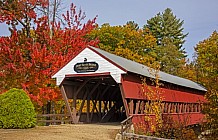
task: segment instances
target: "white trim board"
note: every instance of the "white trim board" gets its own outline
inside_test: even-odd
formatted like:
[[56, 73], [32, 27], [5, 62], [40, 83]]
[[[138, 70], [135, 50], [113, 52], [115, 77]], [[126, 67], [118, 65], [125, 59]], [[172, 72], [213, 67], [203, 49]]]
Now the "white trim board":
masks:
[[103, 58], [99, 55], [90, 49], [88, 48], [86, 48], [73, 59], [61, 69], [54, 75], [53, 74], [52, 78], [56, 78], [56, 85], [58, 85], [59, 86], [65, 77], [65, 75], [75, 74], [79, 74], [78, 73], [74, 71], [74, 65], [77, 63], [83, 62], [85, 57], [87, 60], [87, 62], [94, 62], [98, 63], [99, 67], [97, 71], [93, 72], [79, 73], [80, 74], [84, 74], [84, 75], [88, 74], [103, 73], [109, 72], [110, 74], [114, 79], [117, 83], [121, 83], [121, 74], [125, 74], [127, 72], [125, 72], [116, 66], [105, 59]]

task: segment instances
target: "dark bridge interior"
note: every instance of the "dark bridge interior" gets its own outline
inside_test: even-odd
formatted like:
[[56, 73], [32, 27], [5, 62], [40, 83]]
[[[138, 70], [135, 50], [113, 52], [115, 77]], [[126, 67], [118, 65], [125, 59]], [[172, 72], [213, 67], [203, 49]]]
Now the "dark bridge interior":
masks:
[[119, 86], [110, 75], [102, 75], [94, 76], [90, 75], [85, 77], [80, 75], [67, 75], [63, 82], [61, 86], [62, 92], [63, 93], [61, 94], [66, 93], [68, 99], [72, 99], [72, 104], [69, 105], [71, 109], [73, 116], [72, 114], [73, 122], [76, 123], [81, 122], [90, 123], [94, 123], [98, 122], [102, 123], [109, 122], [116, 122], [124, 120], [126, 118], [126, 114]]

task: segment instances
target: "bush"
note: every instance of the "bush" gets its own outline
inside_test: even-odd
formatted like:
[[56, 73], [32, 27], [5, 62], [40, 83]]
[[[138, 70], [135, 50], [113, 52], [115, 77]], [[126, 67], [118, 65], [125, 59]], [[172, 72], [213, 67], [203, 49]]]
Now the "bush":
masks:
[[28, 95], [23, 90], [14, 88], [0, 95], [0, 128], [30, 128], [35, 126], [36, 124], [36, 115], [35, 111], [34, 106], [31, 101]]

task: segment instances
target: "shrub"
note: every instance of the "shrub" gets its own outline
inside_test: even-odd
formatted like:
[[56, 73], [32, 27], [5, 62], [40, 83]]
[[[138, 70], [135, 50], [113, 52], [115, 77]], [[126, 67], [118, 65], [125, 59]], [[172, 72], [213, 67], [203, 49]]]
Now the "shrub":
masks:
[[35, 111], [34, 106], [31, 101], [28, 95], [23, 90], [14, 88], [0, 95], [0, 128], [30, 128], [35, 126], [36, 124], [36, 115]]

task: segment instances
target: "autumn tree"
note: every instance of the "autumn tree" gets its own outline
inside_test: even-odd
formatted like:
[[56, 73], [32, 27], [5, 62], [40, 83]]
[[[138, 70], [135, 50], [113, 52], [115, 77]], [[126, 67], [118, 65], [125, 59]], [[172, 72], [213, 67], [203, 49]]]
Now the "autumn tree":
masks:
[[126, 58], [143, 64], [149, 65], [154, 62], [156, 55], [153, 51], [155, 49], [156, 45], [156, 39], [149, 32], [146, 34], [140, 29], [138, 29], [138, 25], [133, 22], [129, 22], [125, 25], [121, 26], [111, 26], [108, 24], [104, 24], [91, 32], [88, 36], [89, 39], [98, 39], [99, 41], [98, 47], [102, 49], [115, 54]]
[[[88, 45], [95, 45], [97, 42], [94, 40], [88, 40], [84, 37], [95, 28], [95, 19], [90, 20], [83, 24], [80, 22], [85, 18], [81, 10], [77, 11], [76, 6], [72, 4], [69, 11], [63, 15], [62, 19], [64, 22], [64, 26], [59, 22], [55, 22], [54, 26], [53, 35], [52, 39], [50, 36], [50, 27], [48, 23], [48, 17], [43, 15], [44, 16], [39, 16], [35, 13], [35, 9], [31, 11], [34, 17], [29, 17], [31, 22], [32, 27], [27, 36], [27, 34], [25, 25], [18, 29], [15, 25], [9, 37], [1, 37], [0, 40], [0, 93], [15, 87], [24, 89], [30, 96], [34, 101], [41, 105], [48, 100], [55, 100], [60, 96], [58, 87], [55, 86], [55, 80], [51, 79], [51, 75], [58, 69], [74, 56], [82, 49]], [[1, 22], [9, 22], [13, 27], [13, 23], [16, 18], [9, 18], [12, 17], [20, 17], [17, 14], [12, 12], [10, 17], [4, 15], [0, 15]], [[16, 7], [23, 6], [23, 2], [30, 2], [28, 1], [16, 1]], [[23, 8], [22, 14], [25, 15], [31, 14]], [[18, 20], [25, 21], [26, 16], [18, 18], [20, 19]], [[6, 10], [0, 13], [5, 13], [9, 12], [8, 9], [3, 9]], [[32, 3], [37, 3], [42, 1], [35, 1], [33, 0]]]
[[139, 30], [140, 29], [138, 24], [136, 22], [132, 21], [128, 21], [126, 24], [128, 27], [134, 30]]
[[27, 37], [30, 37], [30, 31], [32, 26], [31, 23], [36, 19], [37, 15], [37, 14], [35, 11], [37, 7], [46, 7], [48, 3], [47, 2], [46, 0], [45, 1], [43, 0], [40, 1], [36, 0], [28, 1], [30, 0], [1, 0], [0, 3], [0, 23], [5, 23], [9, 25], [10, 32], [11, 31], [17, 30], [20, 25], [22, 29], [21, 31], [23, 31]]
[[186, 59], [183, 59], [185, 64], [181, 66], [177, 74], [178, 74], [178, 76], [188, 79], [193, 81], [198, 82], [197, 77], [196, 65], [195, 64], [192, 60], [191, 63], [189, 59], [184, 60]]
[[207, 94], [206, 92], [206, 97], [208, 101], [208, 105], [204, 106], [204, 110], [206, 114], [208, 126], [207, 130], [208, 129], [212, 130], [212, 135], [214, 138], [218, 136], [218, 115], [217, 117], [218, 111], [218, 64], [218, 32], [216, 31], [215, 30], [209, 38], [202, 41], [195, 47], [196, 55], [196, 59], [197, 75], [198, 81], [204, 85], [208, 90]]

